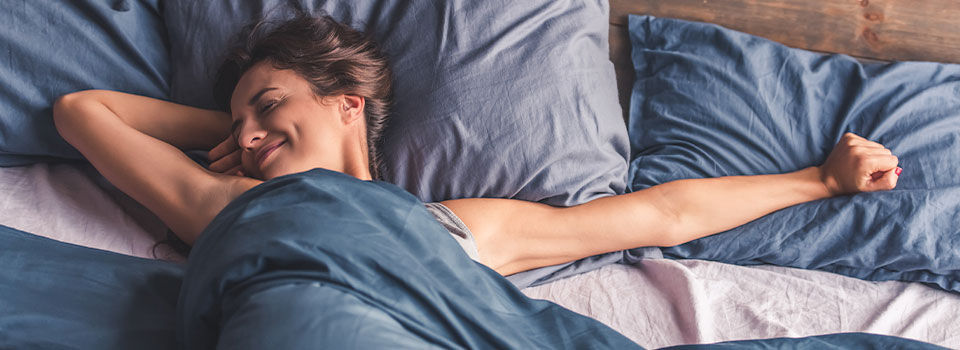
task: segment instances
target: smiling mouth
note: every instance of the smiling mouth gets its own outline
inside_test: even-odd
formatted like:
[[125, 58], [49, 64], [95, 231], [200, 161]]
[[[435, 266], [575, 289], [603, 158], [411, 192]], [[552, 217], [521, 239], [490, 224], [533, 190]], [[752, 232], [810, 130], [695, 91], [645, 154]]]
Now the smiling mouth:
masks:
[[267, 158], [273, 153], [276, 149], [285, 144], [285, 140], [273, 146], [271, 146], [262, 152], [262, 156], [258, 159], [258, 167], [262, 167]]

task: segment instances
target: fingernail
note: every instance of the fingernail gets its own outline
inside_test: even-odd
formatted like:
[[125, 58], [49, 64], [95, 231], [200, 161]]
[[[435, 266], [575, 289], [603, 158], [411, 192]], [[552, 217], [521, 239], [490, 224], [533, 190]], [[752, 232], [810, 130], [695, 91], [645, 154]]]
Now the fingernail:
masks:
[[897, 167], [895, 171], [895, 173], [898, 177], [902, 172], [902, 168], [901, 167]]

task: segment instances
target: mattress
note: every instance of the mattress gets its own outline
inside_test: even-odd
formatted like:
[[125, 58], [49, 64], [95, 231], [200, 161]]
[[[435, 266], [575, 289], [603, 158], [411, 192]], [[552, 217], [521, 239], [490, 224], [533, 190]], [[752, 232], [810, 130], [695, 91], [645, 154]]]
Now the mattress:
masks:
[[[960, 349], [960, 323], [954, 321], [960, 311], [960, 296], [920, 284], [899, 282], [871, 282], [824, 272], [769, 266], [739, 266], [700, 260], [647, 259], [634, 266], [615, 265], [523, 290], [530, 297], [550, 300], [579, 313], [592, 317], [612, 327], [643, 346], [652, 348], [674, 345], [776, 337], [795, 337], [842, 332], [864, 332], [899, 336]], [[166, 228], [155, 216], [111, 185], [86, 163], [61, 163], [0, 168], [0, 224], [67, 242], [141, 257], [180, 261], [184, 259], [167, 247], [155, 244], [166, 237]]]

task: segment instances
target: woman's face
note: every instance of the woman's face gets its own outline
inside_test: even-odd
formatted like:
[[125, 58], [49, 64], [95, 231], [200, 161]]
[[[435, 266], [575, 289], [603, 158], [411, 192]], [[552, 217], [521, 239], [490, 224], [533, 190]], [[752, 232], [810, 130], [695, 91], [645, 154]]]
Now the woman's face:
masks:
[[231, 108], [233, 124], [233, 135], [240, 146], [243, 171], [249, 176], [266, 180], [283, 175], [306, 171], [317, 167], [344, 172], [347, 161], [345, 147], [356, 147], [357, 126], [357, 115], [362, 115], [362, 98], [346, 95], [319, 98], [312, 90], [312, 85], [292, 70], [278, 70], [266, 62], [261, 62], [250, 69], [240, 78], [231, 98]]

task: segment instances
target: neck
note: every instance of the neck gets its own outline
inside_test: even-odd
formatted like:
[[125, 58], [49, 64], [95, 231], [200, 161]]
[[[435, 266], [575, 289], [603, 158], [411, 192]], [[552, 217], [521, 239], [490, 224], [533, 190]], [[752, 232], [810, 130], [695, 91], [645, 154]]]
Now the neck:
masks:
[[370, 172], [366, 162], [362, 163], [364, 164], [359, 164], [355, 166], [348, 165], [345, 170], [344, 173], [355, 177], [361, 180], [368, 180], [366, 181], [372, 180], [372, 176]]
[[355, 177], [361, 180], [372, 180], [372, 176], [369, 169], [369, 158], [365, 138], [359, 138], [359, 146], [356, 144], [358, 140], [349, 141], [345, 142], [343, 156], [344, 173]]

